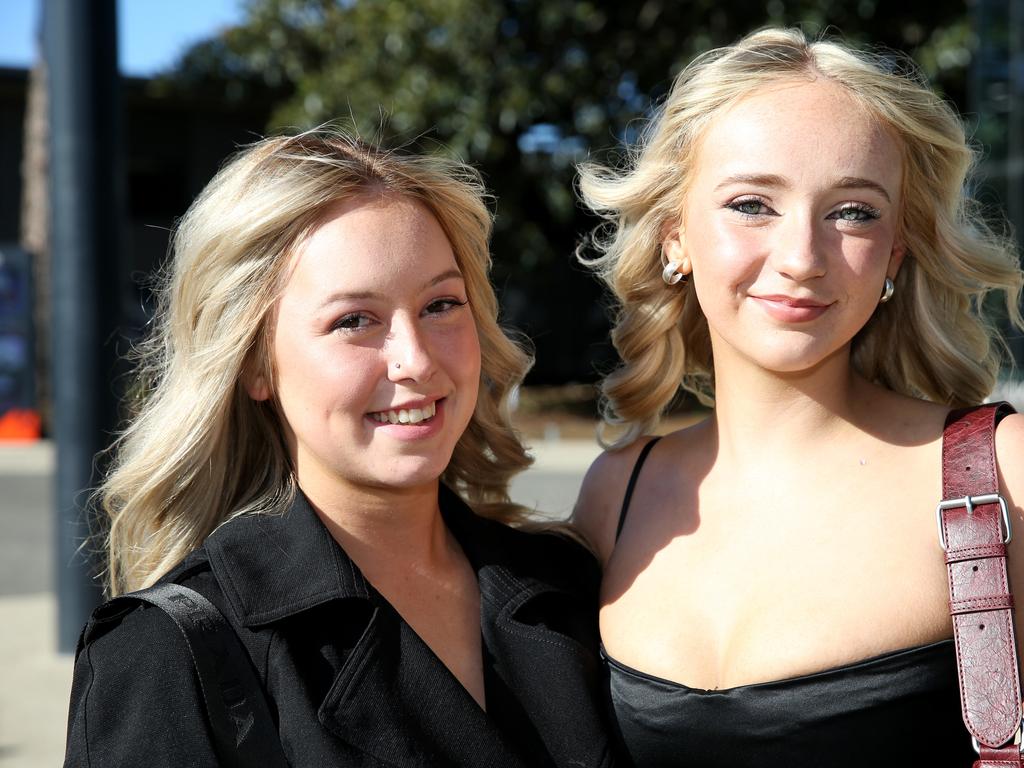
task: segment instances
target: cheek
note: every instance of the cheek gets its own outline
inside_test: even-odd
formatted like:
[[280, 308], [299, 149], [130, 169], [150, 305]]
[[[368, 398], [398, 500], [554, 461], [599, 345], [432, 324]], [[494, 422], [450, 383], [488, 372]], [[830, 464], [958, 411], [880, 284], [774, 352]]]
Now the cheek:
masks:
[[379, 357], [374, 351], [340, 343], [332, 343], [328, 338], [302, 343], [281, 340], [276, 356], [277, 372], [277, 397], [288, 420], [297, 422], [312, 418], [317, 419], [344, 406], [361, 409], [374, 391], [379, 377]]
[[469, 323], [458, 333], [458, 338], [453, 341], [450, 352], [459, 371], [460, 377], [476, 386], [480, 378], [481, 366], [481, 352], [479, 340], [475, 324]]
[[837, 279], [836, 282], [847, 286], [847, 292], [852, 295], [874, 291], [876, 284], [880, 285], [887, 270], [891, 253], [891, 239], [883, 237], [848, 239], [841, 244], [843, 256], [831, 268]]
[[470, 317], [467, 322], [461, 322], [444, 330], [437, 340], [435, 349], [439, 350], [448, 376], [463, 396], [462, 402], [467, 403], [471, 401], [475, 404], [481, 369], [481, 354], [479, 340], [475, 324]]
[[764, 233], [752, 227], [739, 227], [718, 221], [712, 216], [696, 227], [687, 231], [686, 245], [695, 278], [698, 282], [713, 283], [716, 288], [729, 288], [752, 279], [757, 273], [760, 256], [764, 248]]

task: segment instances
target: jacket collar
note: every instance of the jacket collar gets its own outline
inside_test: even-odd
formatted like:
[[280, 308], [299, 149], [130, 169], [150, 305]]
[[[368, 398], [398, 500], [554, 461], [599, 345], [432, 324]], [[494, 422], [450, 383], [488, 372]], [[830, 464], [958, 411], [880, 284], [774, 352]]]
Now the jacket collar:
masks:
[[268, 624], [333, 600], [351, 598], [368, 599], [373, 591], [368, 582], [333, 539], [303, 494], [297, 491], [293, 503], [281, 515], [251, 515], [239, 517], [222, 526], [207, 539], [205, 547], [218, 581], [241, 624], [250, 627]]
[[[516, 745], [510, 745], [459, 684], [375, 590], [332, 537], [301, 492], [284, 514], [240, 517], [219, 528], [204, 546], [218, 581], [241, 624], [250, 628], [266, 625], [335, 600], [364, 600], [374, 603], [366, 625], [348, 663], [339, 669], [319, 712], [322, 722], [342, 739], [404, 768], [438, 764], [484, 764], [500, 768], [524, 766]], [[481, 595], [481, 631], [496, 674], [514, 695], [555, 765], [593, 766], [609, 764], [607, 740], [595, 703], [599, 701], [596, 616], [597, 566], [587, 554], [550, 536], [531, 535], [475, 515], [455, 493], [441, 485], [438, 500], [445, 520], [476, 571]], [[426, 759], [416, 733], [433, 729], [437, 761]], [[447, 726], [456, 711], [465, 728], [452, 730]], [[570, 615], [586, 626], [561, 627]], [[436, 723], [438, 711], [449, 713]], [[594, 606], [587, 604], [592, 591]]]
[[[333, 600], [353, 599], [372, 600], [380, 596], [333, 538], [303, 494], [298, 491], [290, 507], [281, 515], [252, 515], [239, 517], [222, 526], [208, 538], [205, 547], [220, 584], [242, 626], [251, 627], [269, 624]], [[513, 598], [524, 599], [552, 588], [551, 580], [523, 570], [523, 557], [513, 540], [534, 538], [474, 514], [458, 495], [442, 484], [438, 495], [443, 517], [477, 573], [483, 600], [504, 604]], [[533, 562], [529, 571], [536, 571], [539, 563]]]

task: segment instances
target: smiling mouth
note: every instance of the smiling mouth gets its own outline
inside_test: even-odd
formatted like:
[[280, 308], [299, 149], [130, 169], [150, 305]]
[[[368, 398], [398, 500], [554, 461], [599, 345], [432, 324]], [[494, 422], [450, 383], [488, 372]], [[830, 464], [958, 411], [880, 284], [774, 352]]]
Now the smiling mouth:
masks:
[[397, 409], [368, 413], [369, 418], [383, 424], [418, 424], [429, 421], [436, 415], [437, 400], [421, 408]]
[[808, 299], [798, 299], [782, 295], [762, 295], [764, 296], [753, 295], [753, 298], [786, 306], [799, 309], [815, 309], [827, 307], [829, 303]]
[[828, 311], [832, 305], [809, 299], [797, 299], [792, 297], [776, 295], [766, 296], [760, 296], [752, 295], [751, 298], [775, 321], [785, 323], [803, 323], [815, 320]]

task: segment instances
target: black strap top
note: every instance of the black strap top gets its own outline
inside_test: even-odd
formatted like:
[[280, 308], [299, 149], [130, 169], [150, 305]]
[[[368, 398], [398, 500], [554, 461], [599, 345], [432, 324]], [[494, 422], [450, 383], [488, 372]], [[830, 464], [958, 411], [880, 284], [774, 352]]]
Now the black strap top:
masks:
[[[761, 768], [768, 766], [835, 768], [899, 765], [969, 766], [975, 757], [960, 712], [955, 652], [952, 639], [899, 651], [809, 675], [721, 690], [696, 689], [638, 671], [605, 655], [608, 694], [623, 763], [641, 768], [692, 766], [696, 768]], [[656, 439], [642, 449], [627, 486], [616, 537], [621, 533], [636, 482]]]
[[615, 540], [617, 542], [621, 535], [625, 522], [627, 513], [636, 484], [642, 468], [650, 452], [656, 443], [660, 441], [661, 436], [654, 438], [644, 445], [639, 454], [627, 484], [617, 526]]

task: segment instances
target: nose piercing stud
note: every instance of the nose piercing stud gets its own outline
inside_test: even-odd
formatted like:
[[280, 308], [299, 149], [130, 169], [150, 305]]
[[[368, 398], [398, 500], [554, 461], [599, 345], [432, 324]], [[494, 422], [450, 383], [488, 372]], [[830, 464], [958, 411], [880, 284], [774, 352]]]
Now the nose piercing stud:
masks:
[[396, 362], [393, 367], [397, 370], [398, 370], [401, 368], [401, 364]]

